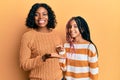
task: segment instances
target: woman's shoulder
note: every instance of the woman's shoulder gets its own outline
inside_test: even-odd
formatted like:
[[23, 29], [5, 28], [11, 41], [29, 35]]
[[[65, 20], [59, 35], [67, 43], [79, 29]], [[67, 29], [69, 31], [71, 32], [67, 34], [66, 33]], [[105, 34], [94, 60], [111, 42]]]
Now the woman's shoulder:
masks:
[[52, 30], [51, 32], [51, 36], [52, 35], [55, 37], [59, 37], [60, 39], [60, 33], [56, 30]]
[[23, 33], [22, 38], [29, 38], [29, 39], [33, 37], [35, 33], [32, 29], [29, 30]]
[[35, 34], [35, 30], [31, 29], [29, 29], [29, 30], [23, 33], [23, 35], [34, 35]]
[[54, 29], [53, 29], [49, 31], [51, 31], [51, 33], [58, 35], [58, 31]]

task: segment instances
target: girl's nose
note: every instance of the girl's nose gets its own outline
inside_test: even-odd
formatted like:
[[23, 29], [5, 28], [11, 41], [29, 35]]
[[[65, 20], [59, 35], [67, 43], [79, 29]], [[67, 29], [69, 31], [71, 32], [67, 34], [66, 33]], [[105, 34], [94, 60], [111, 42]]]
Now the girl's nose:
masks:
[[74, 28], [75, 27], [71, 26], [70, 30], [74, 30]]

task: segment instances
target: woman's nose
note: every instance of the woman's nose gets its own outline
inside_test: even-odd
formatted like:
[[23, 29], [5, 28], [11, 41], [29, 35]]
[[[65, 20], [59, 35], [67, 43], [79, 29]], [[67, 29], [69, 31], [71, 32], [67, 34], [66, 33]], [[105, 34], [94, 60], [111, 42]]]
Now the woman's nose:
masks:
[[43, 16], [41, 13], [39, 16], [40, 20]]

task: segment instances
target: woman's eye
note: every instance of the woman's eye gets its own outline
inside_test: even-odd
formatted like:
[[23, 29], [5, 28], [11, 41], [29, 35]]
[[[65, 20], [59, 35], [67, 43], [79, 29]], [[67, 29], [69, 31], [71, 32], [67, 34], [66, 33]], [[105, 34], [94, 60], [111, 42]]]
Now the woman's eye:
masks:
[[36, 12], [35, 16], [39, 16]]
[[42, 15], [45, 15], [43, 16], [49, 15], [47, 13]]

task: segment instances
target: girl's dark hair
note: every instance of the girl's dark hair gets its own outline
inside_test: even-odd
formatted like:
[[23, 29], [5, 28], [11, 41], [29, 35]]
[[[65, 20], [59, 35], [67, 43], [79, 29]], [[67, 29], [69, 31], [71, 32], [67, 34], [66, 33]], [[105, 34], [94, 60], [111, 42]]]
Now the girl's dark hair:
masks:
[[30, 10], [26, 20], [26, 26], [29, 28], [38, 29], [38, 27], [35, 23], [35, 14], [38, 8], [40, 7], [44, 7], [48, 12], [48, 21], [47, 28], [49, 29], [50, 28], [54, 29], [55, 28], [57, 23], [56, 18], [56, 14], [55, 16], [54, 12], [50, 6], [44, 3], [37, 3], [35, 4], [34, 4]]
[[88, 41], [93, 44], [94, 44], [95, 48], [96, 46], [97, 54], [98, 52], [96, 45], [92, 42], [90, 35], [90, 31], [87, 23], [84, 18], [80, 17], [82, 16], [78, 16], [76, 17], [72, 17], [68, 22], [66, 26], [66, 40], [71, 43], [72, 43], [69, 31], [68, 30], [70, 25], [70, 21], [75, 20], [76, 23], [78, 27], [80, 33], [83, 39], [87, 40]]

